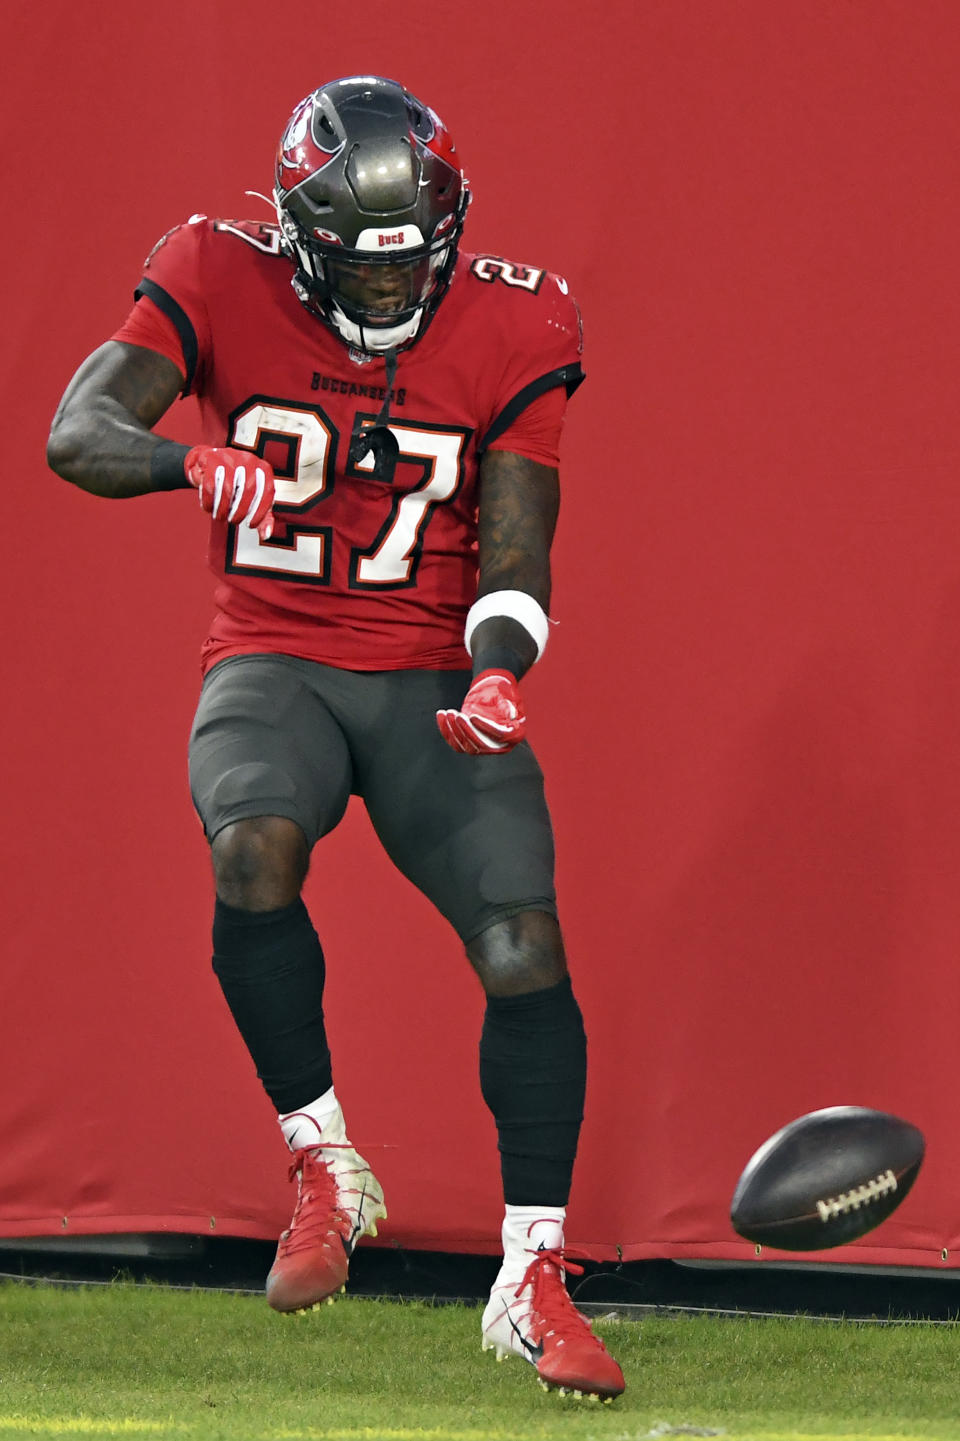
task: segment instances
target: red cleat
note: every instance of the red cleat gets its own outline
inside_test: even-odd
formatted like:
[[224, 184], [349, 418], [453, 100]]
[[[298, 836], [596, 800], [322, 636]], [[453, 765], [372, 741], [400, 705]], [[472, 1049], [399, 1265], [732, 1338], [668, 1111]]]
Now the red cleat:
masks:
[[535, 1253], [519, 1284], [512, 1280], [496, 1282], [482, 1317], [482, 1349], [495, 1349], [498, 1361], [517, 1354], [535, 1366], [544, 1389], [556, 1388], [563, 1394], [609, 1401], [624, 1391], [625, 1383], [621, 1369], [592, 1330], [586, 1318], [575, 1308], [564, 1283], [564, 1268], [579, 1273], [583, 1268], [564, 1261], [562, 1250], [543, 1250]]
[[298, 1198], [290, 1227], [281, 1235], [275, 1260], [266, 1282], [266, 1296], [271, 1308], [283, 1312], [304, 1311], [332, 1298], [346, 1283], [350, 1256], [362, 1235], [377, 1235], [376, 1221], [386, 1217], [382, 1191], [364, 1159], [348, 1144], [326, 1144], [295, 1150], [290, 1168], [290, 1179], [298, 1179]]

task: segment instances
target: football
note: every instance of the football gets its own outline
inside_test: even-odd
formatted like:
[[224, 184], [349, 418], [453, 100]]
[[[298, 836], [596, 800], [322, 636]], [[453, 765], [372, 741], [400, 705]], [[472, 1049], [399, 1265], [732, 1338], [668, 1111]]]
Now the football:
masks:
[[916, 1179], [925, 1151], [924, 1137], [914, 1125], [896, 1116], [857, 1106], [834, 1106], [804, 1115], [779, 1130], [756, 1151], [742, 1172], [731, 1202], [731, 1222], [736, 1233], [752, 1242], [791, 1251], [817, 1250], [841, 1245], [861, 1237], [884, 1221], [904, 1199]]

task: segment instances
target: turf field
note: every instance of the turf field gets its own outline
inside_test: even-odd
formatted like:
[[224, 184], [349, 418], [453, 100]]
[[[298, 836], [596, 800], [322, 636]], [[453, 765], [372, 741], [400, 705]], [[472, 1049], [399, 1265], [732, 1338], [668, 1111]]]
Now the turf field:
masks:
[[960, 1438], [960, 1328], [954, 1325], [878, 1325], [798, 1319], [731, 1319], [700, 1316], [660, 1316], [638, 1321], [599, 1320], [596, 1326], [623, 1366], [629, 1390], [608, 1407], [541, 1392], [531, 1367], [518, 1359], [499, 1365], [479, 1348], [477, 1308], [345, 1298], [306, 1317], [276, 1317], [258, 1296], [121, 1284], [76, 1288], [0, 1283], [0, 1441], [21, 1437], [209, 1438], [217, 1441], [524, 1441], [547, 1438], [593, 1441], [635, 1441], [648, 1437], [721, 1435], [733, 1441], [786, 1441], [835, 1437]]

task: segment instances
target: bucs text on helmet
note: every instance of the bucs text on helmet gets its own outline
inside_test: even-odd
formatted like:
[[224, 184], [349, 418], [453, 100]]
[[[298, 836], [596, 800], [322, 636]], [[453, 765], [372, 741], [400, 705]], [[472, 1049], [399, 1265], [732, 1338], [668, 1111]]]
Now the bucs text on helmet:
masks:
[[323, 85], [301, 101], [292, 114], [278, 146], [274, 197], [284, 245], [297, 266], [292, 284], [299, 298], [353, 348], [370, 354], [404, 348], [421, 336], [450, 284], [471, 192], [455, 156], [455, 146], [438, 116], [397, 82], [377, 76], [353, 76]]

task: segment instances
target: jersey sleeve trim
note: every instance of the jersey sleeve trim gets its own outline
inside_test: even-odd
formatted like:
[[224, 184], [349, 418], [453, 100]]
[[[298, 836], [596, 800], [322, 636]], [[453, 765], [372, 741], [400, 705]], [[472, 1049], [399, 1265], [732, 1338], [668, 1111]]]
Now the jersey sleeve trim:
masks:
[[585, 378], [581, 365], [577, 362], [553, 370], [526, 385], [502, 409], [478, 443], [477, 452], [481, 455], [499, 436], [503, 434], [529, 404], [547, 391], [561, 385], [566, 387], [568, 398], [572, 395]]
[[177, 329], [182, 346], [186, 377], [182, 390], [183, 395], [189, 394], [192, 388], [197, 365], [199, 349], [195, 329], [187, 314], [168, 292], [148, 277], [144, 277], [140, 282], [135, 292], [136, 298], [147, 297], [164, 313]]

